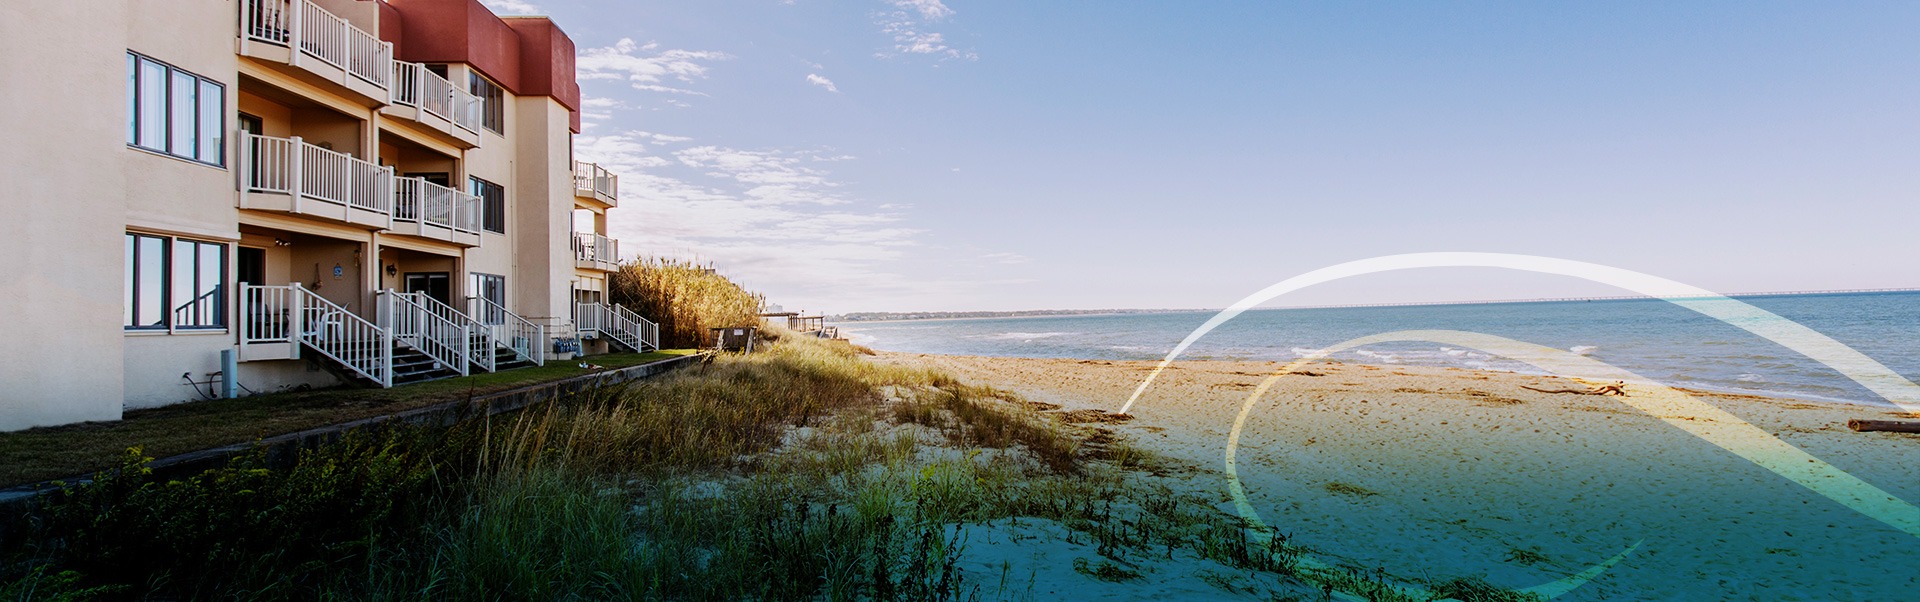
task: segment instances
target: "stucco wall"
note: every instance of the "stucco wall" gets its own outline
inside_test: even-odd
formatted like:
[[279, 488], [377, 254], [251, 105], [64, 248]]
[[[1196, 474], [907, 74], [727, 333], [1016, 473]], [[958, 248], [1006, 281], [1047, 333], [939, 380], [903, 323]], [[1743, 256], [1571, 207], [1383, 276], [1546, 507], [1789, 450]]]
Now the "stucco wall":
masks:
[[[0, 69], [15, 85], [0, 86], [0, 130], [7, 139], [41, 141], [36, 144], [0, 144], [0, 182], [7, 182], [0, 199], [0, 258], [0, 315], [8, 316], [9, 336], [0, 337], [0, 430], [120, 417], [121, 398], [123, 199], [115, 195], [78, 194], [77, 182], [97, 191], [125, 187], [124, 158], [125, 148], [125, 47], [113, 36], [73, 36], [68, 32], [92, 30], [123, 31], [130, 16], [116, 3], [108, 10], [56, 2], [9, 2], [0, 5]], [[53, 98], [44, 82], [62, 82], [60, 98]]]
[[573, 279], [573, 254], [570, 248], [573, 187], [570, 162], [565, 159], [570, 153], [571, 138], [570, 111], [551, 97], [541, 96], [515, 97], [509, 113], [515, 115], [516, 144], [513, 149], [518, 156], [514, 194], [522, 201], [511, 209], [522, 228], [515, 237], [522, 265], [520, 282], [508, 284], [519, 291], [521, 309], [528, 317], [551, 318], [571, 316], [570, 284]]

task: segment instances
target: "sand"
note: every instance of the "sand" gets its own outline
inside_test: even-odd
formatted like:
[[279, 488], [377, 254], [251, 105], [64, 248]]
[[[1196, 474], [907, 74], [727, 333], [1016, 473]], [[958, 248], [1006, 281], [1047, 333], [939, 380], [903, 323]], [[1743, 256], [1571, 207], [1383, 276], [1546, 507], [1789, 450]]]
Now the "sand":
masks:
[[[1920, 592], [1920, 540], [1816, 493], [1611, 397], [1539, 393], [1525, 388], [1586, 388], [1576, 381], [1549, 377], [1431, 367], [1314, 364], [1307, 374], [1282, 377], [1254, 409], [1241, 440], [1239, 466], [1247, 497], [1262, 519], [1327, 560], [1428, 577], [1483, 576], [1500, 585], [1524, 588], [1555, 580], [1641, 544], [1619, 564], [1562, 600], [1901, 600]], [[1270, 362], [1190, 361], [1167, 370], [1131, 410], [1132, 419], [1102, 425], [1193, 468], [1183, 484], [1220, 500], [1223, 511], [1233, 512], [1222, 467], [1228, 434], [1249, 393], [1281, 364]], [[1845, 420], [1910, 418], [1892, 410], [1740, 395], [1693, 392], [1699, 398], [1905, 501], [1920, 501], [1920, 435], [1851, 432]], [[883, 353], [879, 361], [929, 365], [972, 383], [1007, 389], [1087, 418], [1117, 411], [1155, 363], [1059, 359], [1022, 359]]]

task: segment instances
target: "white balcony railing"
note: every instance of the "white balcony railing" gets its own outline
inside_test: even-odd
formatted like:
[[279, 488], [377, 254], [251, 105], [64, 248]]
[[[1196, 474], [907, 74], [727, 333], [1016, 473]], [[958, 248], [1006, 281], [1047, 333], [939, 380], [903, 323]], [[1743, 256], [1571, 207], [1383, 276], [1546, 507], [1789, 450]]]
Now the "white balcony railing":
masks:
[[241, 0], [241, 34], [249, 39], [285, 46], [295, 50], [293, 60], [297, 63], [302, 55], [311, 57], [348, 73], [380, 88], [389, 88], [392, 76], [392, 46], [340, 17], [307, 0]]
[[641, 317], [624, 306], [582, 302], [575, 305], [574, 319], [579, 333], [585, 337], [603, 337], [637, 352], [643, 352], [649, 349], [658, 349], [658, 328], [656, 324]]
[[392, 386], [392, 331], [368, 321], [296, 283], [282, 286], [261, 286], [242, 283], [240, 293], [240, 344], [243, 350], [250, 345], [281, 343], [293, 345], [293, 358], [298, 358], [301, 347], [325, 356], [383, 387]]
[[641, 346], [636, 349], [643, 352], [650, 348], [655, 350], [659, 349], [659, 342], [658, 325], [621, 305], [614, 305], [616, 323], [628, 330]]
[[618, 188], [618, 176], [594, 163], [575, 161], [573, 165], [577, 192], [603, 196], [610, 200], [617, 200]]
[[261, 136], [243, 132], [240, 161], [242, 185], [247, 192], [285, 193], [294, 197], [293, 209], [298, 213], [300, 200], [314, 199], [390, 215], [394, 192], [393, 168], [379, 166], [348, 155], [305, 143], [300, 137], [284, 138]]
[[434, 225], [475, 234], [479, 232], [481, 216], [481, 199], [474, 195], [413, 177], [394, 178], [394, 220]]
[[479, 297], [469, 297], [471, 310], [468, 314], [490, 327], [498, 344], [512, 350], [518, 358], [539, 365], [544, 365], [546, 349], [549, 344], [545, 327], [528, 320], [485, 298]]
[[618, 264], [620, 260], [617, 247], [618, 241], [599, 234], [582, 232], [573, 232], [573, 247], [578, 261], [600, 263]]
[[413, 107], [430, 114], [450, 121], [469, 132], [478, 132], [480, 117], [480, 103], [477, 97], [421, 64], [402, 61], [393, 61], [393, 80], [390, 89], [390, 101], [394, 104]]
[[464, 376], [470, 374], [471, 341], [467, 324], [438, 311], [428, 303], [438, 304], [430, 298], [420, 293], [400, 293], [391, 289], [380, 291], [379, 327], [385, 329], [395, 341], [404, 343], [432, 359], [438, 365]]

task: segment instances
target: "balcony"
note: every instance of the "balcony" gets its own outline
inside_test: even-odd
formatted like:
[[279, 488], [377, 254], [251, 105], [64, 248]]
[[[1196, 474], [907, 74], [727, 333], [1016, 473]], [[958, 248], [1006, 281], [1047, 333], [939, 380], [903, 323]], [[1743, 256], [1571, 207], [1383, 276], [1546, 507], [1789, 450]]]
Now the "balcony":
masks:
[[381, 110], [385, 114], [412, 121], [464, 148], [478, 147], [480, 143], [481, 101], [477, 97], [421, 64], [402, 61], [393, 61], [393, 76], [391, 82], [389, 104]]
[[393, 74], [392, 45], [308, 0], [240, 0], [240, 54], [275, 64], [287, 65], [290, 74], [305, 80], [336, 84], [362, 96], [373, 105], [389, 102], [389, 88]]
[[618, 177], [604, 168], [592, 163], [576, 161], [572, 164], [577, 198], [588, 199], [610, 208], [617, 206]]
[[345, 223], [384, 229], [390, 226], [395, 190], [392, 169], [307, 143], [300, 138], [277, 138], [241, 132], [238, 175], [241, 191], [240, 207], [305, 215]]
[[482, 214], [481, 199], [477, 196], [426, 181], [420, 178], [394, 178], [394, 200], [391, 229], [393, 233], [442, 240], [467, 247], [480, 245], [480, 229]]
[[620, 261], [617, 247], [618, 241], [596, 233], [574, 232], [572, 245], [575, 253], [577, 268], [604, 271], [618, 271]]

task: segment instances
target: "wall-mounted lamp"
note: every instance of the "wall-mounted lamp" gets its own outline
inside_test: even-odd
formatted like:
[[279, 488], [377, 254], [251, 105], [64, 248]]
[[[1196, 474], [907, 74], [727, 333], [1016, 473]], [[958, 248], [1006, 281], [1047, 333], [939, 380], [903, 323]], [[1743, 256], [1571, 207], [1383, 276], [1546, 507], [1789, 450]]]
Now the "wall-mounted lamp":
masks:
[[389, 277], [397, 275], [397, 266], [394, 264], [388, 264], [385, 268], [385, 272]]

